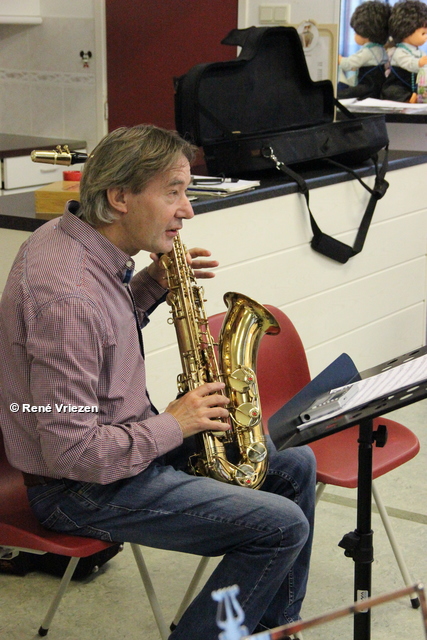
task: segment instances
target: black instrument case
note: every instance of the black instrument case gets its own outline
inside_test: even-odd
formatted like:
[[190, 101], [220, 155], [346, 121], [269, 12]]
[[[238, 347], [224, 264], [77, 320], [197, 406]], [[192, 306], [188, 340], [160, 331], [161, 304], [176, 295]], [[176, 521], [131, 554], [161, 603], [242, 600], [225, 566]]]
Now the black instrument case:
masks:
[[384, 116], [356, 117], [343, 108], [345, 118], [334, 122], [336, 101], [332, 82], [328, 80], [313, 81], [310, 77], [299, 33], [292, 27], [252, 27], [242, 30], [234, 29], [223, 39], [221, 43], [242, 47], [237, 59], [224, 62], [198, 64], [175, 81], [175, 105], [176, 127], [180, 134], [203, 148], [209, 175], [239, 176], [263, 172], [274, 168], [271, 153], [287, 166], [325, 158], [331, 158], [347, 164], [360, 164], [388, 144], [388, 140]]

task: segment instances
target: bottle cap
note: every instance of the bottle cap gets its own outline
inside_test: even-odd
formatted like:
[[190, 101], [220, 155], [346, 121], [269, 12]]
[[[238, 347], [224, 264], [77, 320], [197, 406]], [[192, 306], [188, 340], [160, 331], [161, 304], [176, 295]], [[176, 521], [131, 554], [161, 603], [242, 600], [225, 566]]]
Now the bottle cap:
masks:
[[75, 171], [63, 171], [63, 180], [66, 181], [80, 181], [81, 177], [81, 171], [77, 171], [73, 170]]

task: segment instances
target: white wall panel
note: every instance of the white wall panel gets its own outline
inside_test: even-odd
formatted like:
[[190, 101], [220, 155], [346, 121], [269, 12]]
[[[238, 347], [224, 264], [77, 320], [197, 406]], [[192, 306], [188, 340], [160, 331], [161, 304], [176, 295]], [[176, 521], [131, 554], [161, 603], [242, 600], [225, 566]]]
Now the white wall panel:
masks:
[[[184, 222], [184, 228], [181, 234], [182, 239], [187, 246], [208, 246], [224, 268], [309, 243], [312, 236], [308, 214], [303, 196], [294, 193], [286, 196], [273, 198], [196, 216], [193, 220]], [[367, 203], [369, 196], [356, 180], [311, 190], [310, 195], [311, 208], [316, 219], [324, 231], [347, 242], [353, 241]], [[385, 197], [378, 202], [373, 221], [373, 226], [385, 220], [400, 217], [409, 212], [426, 211], [426, 205], [420, 193], [420, 185], [425, 182], [426, 165], [420, 165], [411, 168], [390, 172], [388, 176], [390, 187]], [[352, 265], [338, 265], [326, 259], [322, 260], [329, 265], [329, 269], [340, 273]], [[143, 255], [137, 257], [138, 268], [147, 263], [148, 258]], [[308, 254], [317, 259], [312, 265], [316, 268], [322, 258], [309, 250]], [[372, 187], [373, 177], [366, 180]]]
[[[347, 353], [354, 361], [359, 371], [369, 368], [410, 351], [425, 343], [425, 306], [423, 302], [413, 307], [406, 309], [391, 316], [365, 326], [355, 331], [339, 337], [307, 351], [307, 355], [312, 376], [317, 374], [342, 353]], [[375, 345], [369, 349], [368, 345]]]
[[[424, 264], [424, 258], [419, 258], [410, 262], [377, 273], [286, 306], [281, 308], [290, 318], [297, 328], [306, 349], [311, 349], [317, 345], [331, 340], [335, 337], [344, 335], [366, 325], [389, 317], [416, 304], [423, 299], [426, 283], [424, 277], [420, 277]], [[376, 345], [370, 340], [365, 348], [370, 349]], [[389, 295], [391, 283], [393, 295]]]
[[178, 349], [175, 341], [173, 345], [168, 348], [147, 355], [146, 363], [147, 369], [148, 390], [150, 395], [150, 399], [159, 411], [164, 410], [168, 403], [176, 397], [177, 391], [177, 375], [182, 371]]
[[[355, 280], [425, 255], [425, 240], [427, 233], [427, 213], [417, 213], [372, 226], [364, 249], [360, 255], [351, 259], [346, 265], [342, 265], [316, 253], [309, 246], [308, 242], [295, 248], [259, 258], [252, 259], [248, 257], [246, 261], [223, 269], [218, 269], [218, 276], [212, 281], [207, 282], [206, 289], [210, 313], [218, 311], [217, 302], [226, 290], [236, 290], [247, 294], [260, 300], [281, 306], [340, 286], [345, 286]], [[351, 241], [351, 234], [340, 236], [338, 239]]]

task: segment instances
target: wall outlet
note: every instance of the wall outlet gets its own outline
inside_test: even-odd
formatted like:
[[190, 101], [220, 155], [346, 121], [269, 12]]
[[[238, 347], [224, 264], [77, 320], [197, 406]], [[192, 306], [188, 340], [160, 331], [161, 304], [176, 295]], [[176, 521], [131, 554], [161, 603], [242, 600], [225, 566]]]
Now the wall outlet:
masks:
[[290, 24], [290, 4], [276, 5], [259, 5], [259, 24]]

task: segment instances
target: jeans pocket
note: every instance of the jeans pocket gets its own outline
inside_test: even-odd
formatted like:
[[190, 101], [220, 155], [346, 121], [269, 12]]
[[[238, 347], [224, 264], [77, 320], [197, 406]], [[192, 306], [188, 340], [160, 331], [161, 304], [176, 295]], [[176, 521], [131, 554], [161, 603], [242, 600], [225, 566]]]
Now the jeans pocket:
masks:
[[95, 497], [96, 491], [100, 492], [100, 486], [92, 483], [85, 483], [63, 479], [45, 486], [36, 486], [28, 489], [28, 495], [32, 511], [38, 520], [44, 527], [57, 532], [100, 539], [109, 542], [114, 542], [109, 531], [96, 527], [98, 507], [95, 501], [89, 496]]
[[96, 538], [108, 542], [114, 542], [108, 532], [90, 525], [80, 525], [71, 517], [64, 512], [59, 506], [55, 506], [53, 510], [47, 517], [45, 512], [44, 517], [40, 517], [41, 514], [36, 513], [41, 524], [48, 529], [61, 533], [66, 533], [66, 534]]

